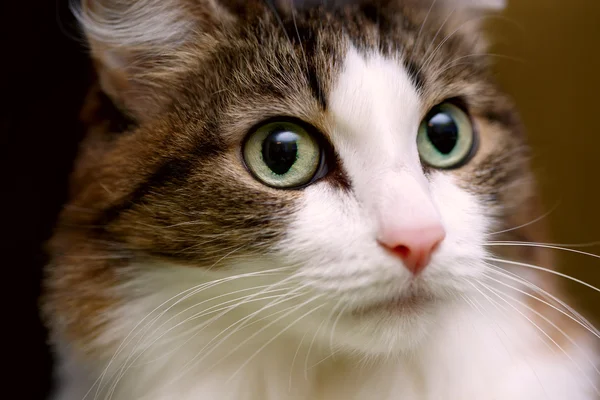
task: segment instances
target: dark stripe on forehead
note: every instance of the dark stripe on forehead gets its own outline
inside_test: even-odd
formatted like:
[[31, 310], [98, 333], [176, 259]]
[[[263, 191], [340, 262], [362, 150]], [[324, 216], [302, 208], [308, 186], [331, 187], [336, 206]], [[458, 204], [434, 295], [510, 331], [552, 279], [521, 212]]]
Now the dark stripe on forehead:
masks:
[[318, 100], [319, 104], [323, 110], [327, 110], [327, 100], [317, 72], [316, 72], [315, 68], [310, 68], [307, 72], [307, 77], [314, 97]]
[[412, 82], [416, 89], [420, 91], [424, 87], [425, 79], [419, 67], [412, 61], [408, 59], [403, 59], [403, 63], [404, 67]]
[[298, 46], [300, 50], [300, 62], [313, 95], [317, 100], [323, 110], [327, 110], [327, 101], [323, 85], [318, 68], [317, 52], [319, 44], [317, 34], [312, 27], [299, 21], [295, 17], [290, 20], [284, 22], [284, 28], [289, 38], [295, 46]]

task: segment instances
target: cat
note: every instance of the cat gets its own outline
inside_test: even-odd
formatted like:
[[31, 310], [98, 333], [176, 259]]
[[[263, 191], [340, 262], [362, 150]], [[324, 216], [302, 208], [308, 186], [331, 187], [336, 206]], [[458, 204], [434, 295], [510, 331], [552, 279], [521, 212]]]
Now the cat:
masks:
[[542, 208], [529, 167], [529, 147], [515, 107], [494, 81], [482, 24], [505, 5], [500, 0], [396, 0], [281, 2], [250, 0], [87, 0], [74, 8], [96, 67], [98, 81], [81, 113], [89, 129], [73, 171], [70, 197], [47, 249], [52, 257], [47, 269], [43, 310], [58, 361], [56, 400], [108, 399], [187, 400], [353, 400], [478, 400], [593, 399], [598, 397], [597, 330], [563, 300], [551, 256], [533, 243], [546, 241]]

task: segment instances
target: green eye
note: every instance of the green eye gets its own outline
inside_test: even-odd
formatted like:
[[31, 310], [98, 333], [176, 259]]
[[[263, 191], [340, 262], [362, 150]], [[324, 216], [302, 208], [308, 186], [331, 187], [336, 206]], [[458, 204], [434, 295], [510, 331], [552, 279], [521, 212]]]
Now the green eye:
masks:
[[421, 158], [424, 162], [435, 168], [455, 168], [464, 164], [473, 153], [475, 142], [474, 130], [469, 116], [458, 107], [450, 103], [442, 103], [431, 110], [422, 122], [418, 132], [417, 141], [418, 150]]
[[246, 165], [255, 177], [266, 185], [278, 188], [295, 188], [311, 182], [318, 172], [321, 164], [322, 151], [317, 140], [300, 125], [292, 122], [272, 122], [261, 126], [248, 137], [243, 148], [243, 154]]

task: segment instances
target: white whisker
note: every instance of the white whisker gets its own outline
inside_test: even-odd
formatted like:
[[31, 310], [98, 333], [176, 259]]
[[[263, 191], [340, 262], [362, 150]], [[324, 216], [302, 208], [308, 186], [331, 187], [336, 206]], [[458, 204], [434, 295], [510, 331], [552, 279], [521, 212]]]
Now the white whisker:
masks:
[[341, 317], [346, 311], [350, 306], [349, 302], [341, 309], [333, 324], [332, 329], [330, 334], [329, 343], [330, 350], [333, 350], [333, 339], [338, 322]]
[[531, 264], [520, 262], [500, 259], [491, 257], [487, 257], [486, 260], [496, 262], [525, 267], [546, 272], [565, 278], [585, 286], [594, 290], [600, 293], [600, 289], [586, 282], [563, 273], [558, 272], [547, 268], [541, 267]]
[[[534, 247], [552, 249], [565, 251], [579, 254], [589, 256], [600, 259], [600, 255], [598, 255], [591, 253], [565, 247], [567, 245], [553, 244], [540, 243], [530, 242], [508, 241], [489, 241], [484, 245], [491, 246], [515, 246]], [[580, 247], [600, 245], [600, 242], [592, 242], [571, 246], [580, 246]]]
[[[518, 299], [499, 289], [495, 288], [498, 292], [518, 303], [541, 318], [550, 325], [563, 335], [566, 339], [578, 349], [581, 350], [584, 355], [599, 375], [600, 372], [591, 360], [587, 356], [583, 350], [567, 333], [548, 318], [536, 310], [526, 304], [522, 301]], [[491, 280], [497, 283], [502, 284], [507, 287], [515, 290], [523, 294], [528, 294], [510, 285], [504, 285], [504, 283], [496, 279], [486, 276], [486, 278]], [[532, 296], [535, 299], [543, 302], [542, 300]]]
[[[523, 307], [541, 318], [565, 337], [573, 345], [580, 350], [582, 350], [580, 346], [565, 332], [549, 319], [523, 302], [496, 288], [489, 286], [491, 290], [514, 301]], [[542, 330], [542, 331], [574, 364], [581, 374], [585, 376], [588, 381], [600, 396], [600, 392], [598, 389], [588, 376], [583, 371], [580, 365], [553, 339]], [[600, 375], [600, 372], [597, 368], [592, 360], [583, 352], [584, 356], [596, 372]], [[481, 281], [480, 284], [485, 285]]]
[[[311, 302], [324, 296], [323, 294], [314, 297], [302, 303], [298, 306], [292, 308], [292, 310], [287, 312], [281, 316], [267, 324], [237, 345], [229, 352], [225, 356], [221, 358], [222, 361], [234, 353], [244, 345], [248, 342], [267, 329], [282, 319], [286, 317], [292, 313], [297, 309]], [[220, 361], [215, 364], [212, 368], [220, 363]]]
[[515, 273], [489, 263], [486, 263], [490, 270], [502, 275], [507, 278], [512, 277], [515, 281], [520, 283], [546, 298], [555, 302], [564, 308], [586, 326], [595, 332], [600, 334], [600, 331], [594, 327], [594, 325], [572, 307], [557, 297]]
[[[272, 301], [263, 307], [256, 311], [236, 321], [216, 335], [189, 361], [182, 367], [183, 371], [170, 384], [177, 380], [190, 370], [196, 365], [200, 363], [230, 337], [237, 332], [245, 327], [247, 322], [263, 311], [276, 306], [282, 303], [305, 295], [305, 293], [294, 294], [298, 291], [304, 289], [304, 286], [300, 286], [286, 295]], [[234, 327], [236, 327], [236, 329], [225, 336], [210, 350], [205, 353], [203, 353], [210, 345], [222, 335]], [[221, 316], [231, 310], [226, 310], [225, 312], [216, 317], [216, 318]], [[285, 309], [275, 313], [276, 314], [285, 311]], [[264, 319], [268, 318], [272, 315], [262, 318]]]
[[[576, 323], [591, 333], [595, 336], [600, 339], [600, 333], [593, 325], [589, 326], [563, 310], [544, 300], [538, 297], [524, 291], [518, 288], [496, 279], [487, 276], [488, 279], [491, 279], [500, 284], [507, 287], [519, 292], [544, 304], [562, 314]], [[524, 283], [518, 279], [505, 275], [498, 271], [494, 270], [489, 270], [488, 273], [493, 272], [498, 274], [508, 279], [511, 279], [526, 286], [530, 286]]]
[[561, 202], [557, 202], [551, 209], [542, 215], [526, 223], [519, 225], [515, 227], [509, 228], [502, 230], [489, 233], [489, 235], [496, 235], [513, 231], [532, 225], [542, 220], [547, 217], [552, 213], [559, 207], [560, 203]]
[[[429, 54], [431, 47], [435, 42], [438, 36], [444, 27], [456, 10], [455, 6], [450, 12], [445, 19], [436, 32], [433, 38], [430, 42], [423, 58], [426, 58]], [[426, 64], [426, 60], [420, 68], [418, 72], [419, 73], [421, 73]]]
[[[194, 320], [231, 308], [231, 303], [235, 303], [235, 307], [250, 303], [279, 298], [283, 297], [283, 295], [274, 295], [248, 299], [254, 295], [249, 295], [243, 297], [227, 301], [211, 307], [193, 315], [178, 323], [158, 336], [139, 353], [136, 359], [143, 355], [143, 353], [149, 349], [158, 341], [175, 329]], [[176, 336], [170, 339], [170, 341], [177, 341], [182, 337], [196, 332], [212, 321], [210, 320], [193, 327], [186, 331], [180, 333]], [[166, 357], [185, 345], [192, 340], [194, 336], [192, 336], [181, 344], [170, 351], [153, 360], [143, 363], [147, 364], [158, 360], [162, 358]], [[269, 293], [285, 291], [289, 290], [291, 288], [284, 288], [282, 289], [276, 289], [265, 293]], [[131, 363], [131, 367], [135, 361], [135, 358]]]
[[[284, 333], [295, 324], [308, 315], [313, 313], [319, 309], [325, 306], [325, 304], [322, 304], [303, 314], [283, 329], [271, 339], [264, 344], [249, 357], [233, 374], [226, 382], [227, 383], [233, 379], [249, 362], [265, 348], [271, 343]], [[305, 302], [292, 311], [295, 311], [301, 307], [309, 303], [310, 302]], [[310, 301], [311, 302], [319, 298], [321, 296], [317, 296]]]
[[[502, 297], [500, 293], [491, 286], [487, 285], [480, 281], [476, 282], [501, 300], [525, 319], [533, 326], [547, 339], [551, 342], [564, 353], [567, 357], [571, 358], [565, 350], [543, 329], [524, 313], [511, 303], [503, 297]], [[547, 346], [550, 351], [555, 352], [555, 348], [554, 350], [545, 339], [541, 341]]]
[[411, 54], [412, 55], [416, 49], [417, 52], [420, 44], [420, 42], [422, 33], [424, 28], [433, 9], [437, 1], [438, 0], [433, 0], [423, 21], [421, 25], [415, 40]]
[[300, 341], [292, 360], [290, 368], [290, 373], [288, 386], [288, 390], [292, 391], [292, 384], [293, 370], [295, 363], [296, 359], [298, 355], [302, 345], [309, 331], [307, 330], [303, 335]]
[[[197, 354], [193, 357], [181, 367], [181, 371], [167, 382], [165, 386], [169, 386], [174, 384], [183, 377], [193, 368], [200, 363], [222, 343], [222, 341], [215, 346], [212, 347], [212, 349], [205, 353], [203, 353], [218, 337], [237, 324], [237, 322], [222, 330], [220, 334], [219, 334], [214, 337], [196, 353]], [[281, 296], [279, 299], [283, 297], [283, 300], [276, 299], [269, 304], [274, 303], [279, 304], [283, 302], [303, 295], [304, 294], [299, 294], [291, 297]], [[280, 314], [295, 307], [294, 305], [283, 309], [269, 315], [261, 319], [271, 318], [274, 315]], [[249, 319], [246, 316], [244, 320]], [[198, 334], [198, 331], [194, 336]], [[259, 320], [254, 322], [259, 322]], [[202, 355], [202, 357], [198, 357]]]
[[324, 324], [329, 322], [332, 318], [336, 310], [342, 303], [341, 298], [337, 303], [332, 309], [329, 315], [321, 322], [316, 331], [312, 339], [310, 344], [305, 358], [304, 369], [305, 379], [308, 380], [307, 374], [309, 369], [308, 364], [310, 354], [311, 350], [316, 338]]
[[[158, 320], [175, 306], [189, 298], [205, 290], [216, 286], [225, 283], [239, 279], [268, 275], [272, 273], [285, 271], [291, 269], [288, 267], [278, 268], [241, 274], [219, 279], [204, 283], [185, 290], [173, 296], [156, 307], [141, 320], [131, 331], [122, 342], [100, 376], [92, 386], [86, 395], [87, 396], [97, 382], [98, 385], [94, 399], [96, 399], [103, 385], [104, 378], [110, 367], [116, 358], [136, 336], [141, 335], [136, 344], [134, 350], [138, 347], [146, 331], [151, 328], [154, 324]], [[141, 331], [135, 333], [145, 320], [170, 302], [183, 295], [184, 296], [176, 301], [164, 310], [156, 317], [145, 325]], [[122, 367], [111, 375], [111, 380], [120, 375], [123, 369], [130, 359], [133, 353], [133, 350], [124, 362]]]

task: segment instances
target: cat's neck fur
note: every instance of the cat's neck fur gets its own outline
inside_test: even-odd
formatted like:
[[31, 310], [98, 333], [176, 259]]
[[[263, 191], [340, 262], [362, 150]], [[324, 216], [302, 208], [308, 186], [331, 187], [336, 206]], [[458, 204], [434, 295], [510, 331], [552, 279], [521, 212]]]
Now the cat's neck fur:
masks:
[[[245, 313], [217, 319], [193, 336], [177, 336], [182, 332], [153, 320], [153, 315], [173, 298], [168, 292], [150, 294], [133, 299], [98, 341], [116, 336], [125, 337], [113, 357], [100, 364], [87, 365], [65, 346], [60, 347], [61, 365], [59, 372], [65, 378], [59, 400], [77, 400], [92, 398], [167, 400], [229, 399], [242, 400], [361, 400], [369, 398], [384, 400], [495, 399], [560, 400], [568, 398], [587, 398], [592, 395], [585, 371], [577, 378], [564, 368], [563, 353], [548, 350], [552, 340], [544, 341], [541, 334], [532, 323], [516, 312], [512, 313], [495, 305], [483, 296], [471, 296], [470, 301], [446, 305], [434, 328], [422, 332], [422, 343], [402, 353], [391, 353], [378, 357], [322, 345], [332, 332], [321, 327], [304, 335], [287, 322], [265, 329], [263, 324], [251, 324], [229, 336]], [[570, 356], [573, 367], [588, 370], [590, 359], [582, 350], [587, 345], [581, 341], [579, 351], [572, 351]], [[168, 308], [167, 321], [196, 304], [188, 299]], [[304, 313], [296, 312], [292, 321]], [[150, 317], [139, 321], [142, 314]]]
[[[104, 93], [133, 118], [119, 125], [112, 115], [92, 122], [73, 175], [72, 196], [49, 247], [52, 257], [46, 280], [45, 312], [62, 364], [62, 383], [57, 400], [375, 400], [591, 400], [597, 392], [593, 348], [585, 339], [589, 324], [567, 307], [543, 308], [547, 292], [564, 299], [551, 282], [552, 265], [538, 248], [503, 249], [495, 240], [542, 241], [537, 197], [524, 134], [512, 104], [493, 81], [478, 27], [471, 23], [473, 1], [440, 0], [441, 9], [408, 0], [361, 1], [347, 6], [275, 13], [261, 0], [86, 0], [81, 17]], [[314, 164], [305, 186], [274, 187], [249, 168], [249, 159], [266, 168], [260, 142], [249, 145], [273, 118], [305, 135]], [[467, 152], [445, 165], [419, 147], [432, 141], [423, 136], [433, 110], [455, 121], [455, 146], [461, 132]], [[420, 263], [402, 254], [407, 239], [417, 244]], [[447, 6], [467, 6], [456, 21]], [[442, 110], [454, 109], [456, 119]]]

